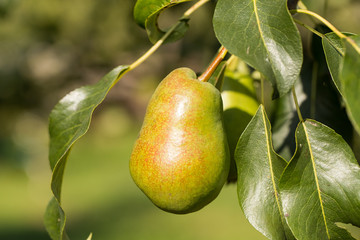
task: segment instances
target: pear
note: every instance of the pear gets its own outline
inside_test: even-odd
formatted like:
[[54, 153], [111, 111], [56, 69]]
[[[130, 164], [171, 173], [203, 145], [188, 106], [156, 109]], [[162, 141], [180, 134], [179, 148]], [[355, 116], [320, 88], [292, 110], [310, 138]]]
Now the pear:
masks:
[[230, 151], [230, 169], [227, 181], [229, 183], [236, 182], [237, 178], [237, 170], [234, 157], [234, 153], [239, 138], [246, 127], [258, 109], [259, 104], [257, 100], [255, 89], [253, 85], [253, 80], [250, 76], [247, 68], [243, 62], [236, 61], [237, 65], [233, 71], [230, 66], [230, 68], [226, 70], [223, 82], [221, 95], [222, 95], [224, 110], [224, 123]]
[[198, 80], [195, 73], [190, 68], [180, 68], [171, 72], [158, 86], [150, 100], [139, 136], [134, 146], [130, 161], [130, 173], [135, 183], [156, 206], [165, 211], [173, 213], [182, 214], [193, 212], [202, 208], [216, 198], [226, 181], [229, 169], [229, 152], [226, 135], [224, 130], [222, 113], [223, 109], [221, 94], [212, 84]]

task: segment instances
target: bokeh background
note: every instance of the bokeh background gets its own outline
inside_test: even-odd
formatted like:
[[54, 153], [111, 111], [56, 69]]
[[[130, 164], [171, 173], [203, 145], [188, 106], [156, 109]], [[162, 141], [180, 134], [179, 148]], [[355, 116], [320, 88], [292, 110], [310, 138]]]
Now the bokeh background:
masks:
[[[50, 185], [51, 173], [48, 162], [48, 115], [55, 104], [68, 92], [83, 85], [95, 83], [105, 74], [118, 65], [129, 64], [139, 57], [151, 46], [144, 31], [135, 24], [132, 18], [132, 10], [135, 0], [0, 0], [0, 240], [25, 239], [36, 240], [49, 239], [42, 222], [46, 205], [51, 196]], [[190, 22], [190, 29], [183, 40], [164, 46], [142, 65], [128, 74], [113, 88], [104, 102], [95, 112], [89, 132], [75, 144], [67, 166], [63, 186], [63, 207], [67, 215], [67, 227], [69, 236], [73, 239], [86, 239], [91, 231], [95, 239], [266, 239], [252, 228], [243, 215], [237, 201], [235, 185], [226, 186], [216, 200], [199, 212], [183, 216], [169, 214], [159, 210], [140, 192], [132, 181], [128, 171], [128, 162], [132, 147], [140, 128], [147, 102], [160, 80], [174, 68], [186, 66], [202, 72], [219, 46], [212, 30], [211, 21], [215, 1], [208, 4], [194, 14]], [[341, 30], [360, 33], [360, 2], [356, 0], [329, 0], [325, 11], [326, 1], [314, 1], [306, 0], [306, 4], [313, 10], [325, 16]], [[163, 12], [161, 16], [161, 26], [166, 27], [172, 24], [190, 4], [186, 3]], [[306, 32], [303, 36], [305, 49], [310, 37]]]

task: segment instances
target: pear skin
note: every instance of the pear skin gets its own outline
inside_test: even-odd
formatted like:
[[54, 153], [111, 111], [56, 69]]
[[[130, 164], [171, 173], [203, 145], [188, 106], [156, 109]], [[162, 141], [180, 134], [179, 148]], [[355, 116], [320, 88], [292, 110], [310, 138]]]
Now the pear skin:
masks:
[[182, 214], [193, 212], [202, 208], [216, 198], [226, 181], [229, 170], [229, 151], [223, 123], [223, 106], [220, 92], [210, 83], [199, 81], [193, 71], [188, 68], [180, 68], [171, 72], [159, 85], [155, 91], [148, 105], [142, 128], [133, 150], [130, 161], [130, 174], [137, 185], [157, 207], [168, 212]]

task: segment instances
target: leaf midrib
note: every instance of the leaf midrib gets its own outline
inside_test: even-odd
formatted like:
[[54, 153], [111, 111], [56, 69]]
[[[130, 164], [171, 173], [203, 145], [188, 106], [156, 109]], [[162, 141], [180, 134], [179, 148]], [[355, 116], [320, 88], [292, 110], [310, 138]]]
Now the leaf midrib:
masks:
[[[271, 148], [269, 142], [268, 129], [266, 124], [266, 120], [263, 109], [262, 111], [263, 123], [264, 124], [266, 140], [267, 150], [267, 154], [269, 162], [270, 171], [273, 188], [276, 201], [280, 216], [282, 216], [282, 212], [279, 199], [278, 197], [278, 193], [276, 188], [275, 179], [273, 171], [272, 161], [271, 154], [270, 155]], [[280, 217], [281, 221], [283, 225], [285, 224], [282, 217]]]
[[[259, 32], [264, 48], [266, 51], [267, 56], [269, 56], [269, 61], [271, 65], [272, 67], [273, 65], [273, 63], [271, 55], [269, 53], [263, 33], [260, 23], [261, 23], [260, 20], [259, 15], [257, 9], [257, 0], [253, 0], [254, 6], [254, 12], [256, 19], [257, 24]], [[273, 70], [271, 66], [272, 73], [275, 75], [274, 71]]]
[[329, 229], [328, 228], [324, 209], [323, 202], [319, 185], [318, 177], [316, 167], [314, 158], [310, 141], [305, 123], [305, 122], [302, 123], [306, 137], [307, 143], [309, 150], [311, 161], [313, 167], [313, 171], [316, 185], [317, 190], [320, 204], [321, 209], [324, 222], [327, 235], [328, 239], [330, 239]]

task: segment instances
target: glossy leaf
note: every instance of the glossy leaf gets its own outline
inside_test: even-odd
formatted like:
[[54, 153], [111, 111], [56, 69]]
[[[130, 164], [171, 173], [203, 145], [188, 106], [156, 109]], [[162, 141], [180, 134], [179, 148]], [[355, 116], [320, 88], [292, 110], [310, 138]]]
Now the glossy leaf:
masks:
[[328, 33], [322, 38], [322, 42], [326, 59], [326, 61], [334, 83], [341, 94], [341, 83], [339, 77], [340, 66], [345, 52], [345, 46], [342, 40], [334, 33]]
[[54, 196], [48, 205], [44, 218], [45, 226], [52, 239], [57, 239], [62, 240], [64, 236], [64, 230], [66, 218], [63, 210], [61, 207], [61, 191], [63, 176], [66, 164], [71, 148], [76, 141], [87, 132], [93, 112], [98, 105], [102, 102], [111, 88], [127, 70], [129, 66], [121, 66], [116, 68], [106, 75], [96, 84], [79, 88], [71, 92], [67, 95], [55, 106], [50, 115], [49, 126], [50, 139], [49, 160], [51, 168], [53, 172], [51, 186]]
[[349, 223], [355, 226], [360, 226], [360, 168], [351, 149], [342, 138], [342, 137], [326, 126], [313, 120], [307, 120], [298, 125], [296, 132], [297, 149], [294, 156], [282, 175], [279, 186], [281, 194], [282, 204], [286, 219], [289, 226], [297, 239], [353, 239], [349, 233], [335, 224], [338, 222]]
[[[146, 29], [149, 38], [152, 43], [154, 43], [160, 39], [165, 33], [165, 32], [160, 29], [158, 25], [158, 18], [162, 11], [168, 8], [181, 3], [190, 1], [192, 0], [138, 0], [135, 5], [134, 10], [134, 18], [137, 24]], [[170, 42], [175, 41], [183, 37], [188, 28], [188, 24], [187, 23], [188, 19], [180, 19], [181, 23], [175, 30], [166, 40], [166, 42]]]
[[283, 0], [275, 0], [271, 1], [265, 0], [219, 0], [216, 6], [213, 21], [214, 29], [217, 37], [221, 44], [225, 46], [231, 53], [237, 56], [262, 73], [272, 84], [275, 90], [275, 97], [278, 92], [282, 96], [288, 92], [293, 86], [299, 75], [302, 63], [302, 47], [299, 33], [287, 9], [287, 2]]
[[[360, 73], [360, 53], [355, 50], [350, 44], [347, 44], [346, 47], [345, 55], [341, 73], [341, 86], [343, 95], [345, 100], [347, 112], [351, 121], [352, 121], [354, 127], [360, 135]], [[353, 38], [358, 46], [360, 46], [360, 36], [358, 36]]]
[[235, 152], [235, 158], [238, 171], [238, 194], [240, 205], [243, 210], [245, 215], [251, 224], [259, 231], [267, 237], [271, 239], [292, 239], [292, 235], [286, 224], [283, 213], [278, 188], [278, 182], [282, 172], [286, 165], [286, 161], [275, 153], [272, 146], [270, 124], [265, 112], [264, 108], [261, 104], [258, 110], [241, 136], [238, 142]]
[[[345, 45], [342, 39], [339, 38], [335, 33], [331, 32], [324, 35], [323, 39], [322, 37], [322, 42], [325, 55], [327, 64], [334, 83], [341, 94], [342, 87], [341, 89], [340, 72], [340, 71], [345, 53]], [[353, 36], [353, 34], [347, 33], [345, 34], [348, 36]]]

